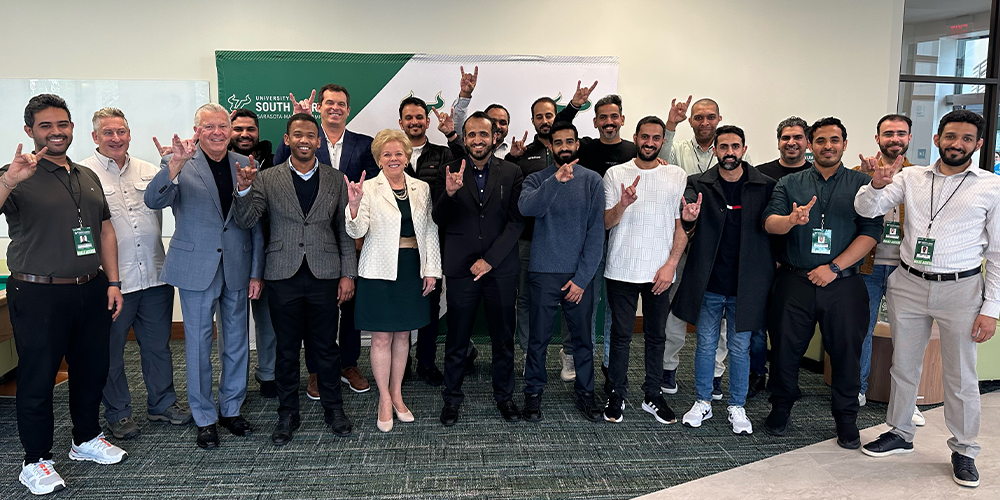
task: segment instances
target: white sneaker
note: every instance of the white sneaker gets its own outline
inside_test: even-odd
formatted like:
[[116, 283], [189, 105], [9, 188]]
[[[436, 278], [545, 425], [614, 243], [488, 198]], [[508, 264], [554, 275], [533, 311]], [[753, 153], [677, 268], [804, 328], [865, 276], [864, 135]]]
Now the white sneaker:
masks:
[[712, 418], [712, 408], [710, 402], [699, 400], [694, 403], [691, 409], [683, 416], [682, 421], [683, 424], [693, 428], [697, 428], [700, 427], [703, 421]]
[[911, 420], [914, 425], [920, 427], [924, 426], [926, 422], [925, 418], [917, 407], [915, 406]]
[[565, 354], [564, 350], [560, 348], [560, 358], [562, 362], [562, 369], [560, 374], [561, 380], [567, 382], [574, 381], [576, 377], [574, 359], [573, 355]]
[[864, 393], [859, 393], [858, 398], [859, 406], [863, 407], [865, 406], [867, 401], [866, 397]]
[[732, 422], [732, 429], [734, 434], [746, 434], [748, 435], [753, 433], [751, 422], [747, 416], [744, 407], [740, 406], [728, 406], [728, 419], [731, 424]]
[[20, 482], [26, 486], [33, 495], [44, 495], [65, 489], [66, 485], [64, 481], [54, 468], [54, 464], [53, 460], [42, 460], [42, 461], [30, 464], [22, 464], [22, 470], [19, 476]]
[[93, 439], [79, 445], [74, 442], [68, 455], [70, 459], [81, 461], [91, 461], [102, 464], [111, 464], [118, 463], [127, 458], [128, 454], [120, 448], [112, 444], [106, 440], [103, 432]]

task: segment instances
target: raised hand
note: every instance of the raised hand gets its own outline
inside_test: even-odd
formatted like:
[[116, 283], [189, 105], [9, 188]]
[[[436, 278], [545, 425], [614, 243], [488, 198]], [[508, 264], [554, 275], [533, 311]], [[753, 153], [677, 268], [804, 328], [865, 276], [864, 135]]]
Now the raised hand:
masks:
[[621, 193], [620, 204], [623, 209], [626, 208], [637, 200], [637, 186], [640, 180], [640, 176], [637, 175], [633, 183], [628, 188], [621, 182]]
[[465, 98], [471, 98], [477, 83], [478, 75], [478, 66], [475, 66], [474, 73], [470, 74], [464, 71], [464, 67], [460, 66], [461, 76], [459, 96]]
[[791, 214], [788, 216], [790, 221], [794, 225], [803, 225], [808, 224], [810, 219], [809, 216], [811, 210], [817, 199], [814, 195], [809, 203], [800, 207], [794, 201]]
[[35, 172], [38, 160], [42, 158], [47, 151], [47, 147], [44, 147], [36, 153], [22, 153], [22, 144], [19, 143], [16, 149], [14, 158], [8, 168], [7, 172], [3, 174], [4, 184], [8, 186], [12, 189], [20, 182], [32, 176]]
[[485, 259], [480, 258], [471, 266], [470, 271], [474, 276], [474, 281], [477, 281], [483, 276], [487, 273], [492, 270], [492, 266], [484, 260]]
[[875, 156], [871, 157], [866, 157], [862, 154], [858, 154], [861, 161], [859, 168], [859, 171], [866, 173], [872, 173], [878, 166], [879, 159], [881, 158], [881, 152], [877, 152]]
[[677, 102], [676, 98], [671, 100], [671, 107], [668, 114], [667, 122], [670, 123], [677, 124], [687, 119], [686, 113], [691, 103], [693, 95], [689, 95], [686, 102]]
[[573, 179], [573, 173], [574, 167], [579, 160], [577, 159], [571, 162], [561, 165], [554, 175], [557, 181], [561, 183], [565, 183], [569, 180]]
[[289, 97], [293, 105], [293, 114], [297, 114], [302, 113], [311, 114], [317, 90], [313, 89], [309, 98], [299, 101], [295, 99], [294, 95], [290, 92]]
[[595, 81], [591, 87], [580, 86], [582, 82], [578, 80], [577, 88], [571, 101], [571, 104], [575, 107], [579, 109], [588, 101], [591, 94], [599, 82]]
[[451, 172], [449, 168], [446, 171], [446, 194], [450, 197], [454, 196], [464, 185], [464, 172], [466, 165], [465, 159], [461, 161], [459, 172]]
[[172, 153], [172, 147], [168, 145], [169, 146], [162, 146], [159, 142], [155, 136], [152, 139], [156, 148], [161, 157], [165, 156]]
[[363, 197], [363, 184], [367, 173], [363, 170], [358, 183], [348, 181], [348, 187], [349, 205], [353, 216], [357, 216], [357, 211], [360, 206], [361, 201]]
[[240, 166], [239, 162], [236, 163], [238, 188], [238, 191], [242, 191], [246, 189], [250, 188], [256, 176], [258, 169], [254, 167], [256, 164], [252, 155], [249, 158], [249, 163], [245, 168]]
[[526, 152], [526, 148], [525, 143], [529, 132], [526, 131], [522, 140], [518, 141], [518, 140], [512, 138], [511, 146], [510, 151], [511, 156], [518, 158], [522, 156]]
[[902, 168], [904, 157], [901, 153], [891, 165], [880, 165], [876, 164], [872, 173], [873, 177], [872, 182], [872, 186], [877, 189], [880, 189], [893, 182], [893, 178]]
[[437, 129], [447, 137], [448, 136], [455, 131], [454, 114], [454, 108], [451, 108], [450, 113], [439, 112], [436, 108], [432, 108], [433, 111], [438, 121]]
[[579, 304], [582, 298], [584, 291], [583, 289], [575, 284], [570, 280], [560, 289], [563, 291], [568, 291], [565, 297], [565, 300], [578, 304]]
[[682, 203], [682, 219], [687, 222], [694, 222], [699, 217], [702, 200], [702, 193], [699, 193], [696, 202], [692, 203], [687, 203], [683, 195], [681, 199]]

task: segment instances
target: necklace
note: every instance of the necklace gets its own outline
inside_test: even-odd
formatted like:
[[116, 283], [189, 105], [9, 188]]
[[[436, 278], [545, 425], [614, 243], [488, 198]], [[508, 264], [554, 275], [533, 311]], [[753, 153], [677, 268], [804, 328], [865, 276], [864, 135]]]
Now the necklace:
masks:
[[399, 201], [403, 201], [408, 199], [408, 191], [405, 185], [405, 180], [404, 182], [404, 187], [398, 190], [396, 189], [392, 189], [394, 197]]

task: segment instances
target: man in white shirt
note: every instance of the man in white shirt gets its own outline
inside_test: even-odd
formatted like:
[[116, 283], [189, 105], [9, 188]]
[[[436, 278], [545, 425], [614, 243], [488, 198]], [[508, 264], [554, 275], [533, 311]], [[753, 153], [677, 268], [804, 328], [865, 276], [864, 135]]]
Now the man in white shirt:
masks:
[[610, 230], [605, 273], [612, 320], [610, 354], [608, 374], [613, 387], [604, 411], [604, 420], [611, 422], [621, 422], [627, 394], [628, 357], [638, 299], [642, 298], [645, 353], [645, 372], [643, 409], [653, 415], [659, 423], [668, 424], [676, 421], [674, 413], [663, 400], [660, 385], [662, 356], [667, 318], [670, 310], [670, 290], [676, 269], [688, 240], [681, 223], [680, 210], [687, 179], [683, 170], [675, 165], [661, 165], [656, 158], [663, 143], [664, 123], [656, 116], [648, 116], [638, 122], [634, 139], [639, 148], [638, 156], [629, 162], [611, 167], [604, 176], [605, 205], [604, 226]]
[[[468, 109], [478, 78], [478, 66], [476, 66], [473, 73], [464, 73], [464, 67], [460, 67], [462, 77], [460, 83], [460, 92], [453, 104], [453, 118], [456, 129], [461, 129], [468, 115]], [[485, 113], [497, 123], [498, 136], [494, 138], [495, 149], [493, 155], [503, 160], [510, 151], [510, 146], [505, 141], [508, 134], [510, 117], [506, 108], [500, 104], [493, 103], [485, 108]]]
[[149, 421], [162, 421], [177, 425], [187, 425], [192, 419], [190, 410], [178, 403], [173, 383], [172, 357], [169, 344], [172, 322], [174, 289], [159, 279], [164, 257], [161, 235], [162, 216], [160, 210], [151, 210], [143, 203], [146, 186], [158, 171], [158, 167], [129, 155], [130, 130], [123, 112], [115, 108], [103, 108], [94, 113], [92, 138], [97, 145], [96, 153], [80, 163], [98, 174], [111, 212], [118, 245], [118, 263], [124, 301], [121, 316], [111, 326], [109, 375], [103, 393], [104, 414], [108, 428], [117, 439], [129, 439], [139, 436], [140, 430], [132, 416], [131, 398], [125, 372], [124, 349], [129, 329], [133, 328], [139, 345], [143, 378], [147, 389], [147, 417]]
[[[903, 237], [900, 246], [900, 267], [888, 279], [887, 302], [893, 343], [892, 390], [886, 420], [891, 429], [863, 447], [864, 454], [877, 457], [911, 452], [916, 428], [911, 418], [916, 401], [923, 360], [933, 321], [937, 321], [940, 331], [946, 424], [954, 436], [946, 442], [952, 451], [953, 479], [962, 486], [977, 487], [980, 479], [974, 461], [981, 448], [976, 440], [980, 427], [980, 395], [976, 369], [977, 345], [993, 337], [1000, 312], [1000, 212], [1000, 177], [974, 166], [971, 158], [983, 143], [985, 120], [974, 112], [960, 109], [944, 115], [933, 139], [941, 158], [930, 167], [912, 166], [902, 170], [903, 154], [891, 165], [880, 165], [874, 158], [866, 159], [867, 167], [874, 170], [872, 183], [857, 192], [854, 205], [860, 216], [884, 215], [903, 202], [909, 209], [903, 222]], [[985, 286], [982, 274], [985, 257]]]

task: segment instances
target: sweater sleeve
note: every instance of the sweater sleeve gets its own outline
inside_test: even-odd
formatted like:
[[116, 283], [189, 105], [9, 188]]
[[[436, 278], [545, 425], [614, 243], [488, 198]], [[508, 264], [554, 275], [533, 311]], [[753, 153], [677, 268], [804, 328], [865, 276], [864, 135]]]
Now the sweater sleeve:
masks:
[[576, 272], [572, 279], [573, 283], [585, 289], [593, 278], [600, 263], [604, 249], [604, 237], [605, 231], [603, 221], [605, 198], [604, 185], [600, 179], [595, 179], [591, 185], [592, 189], [583, 252], [579, 261]]
[[[556, 179], [554, 174], [548, 176], [547, 178], [541, 175], [532, 174], [525, 179], [518, 204], [522, 216], [543, 218], [559, 192], [563, 184]], [[601, 190], [603, 195], [603, 187]]]

